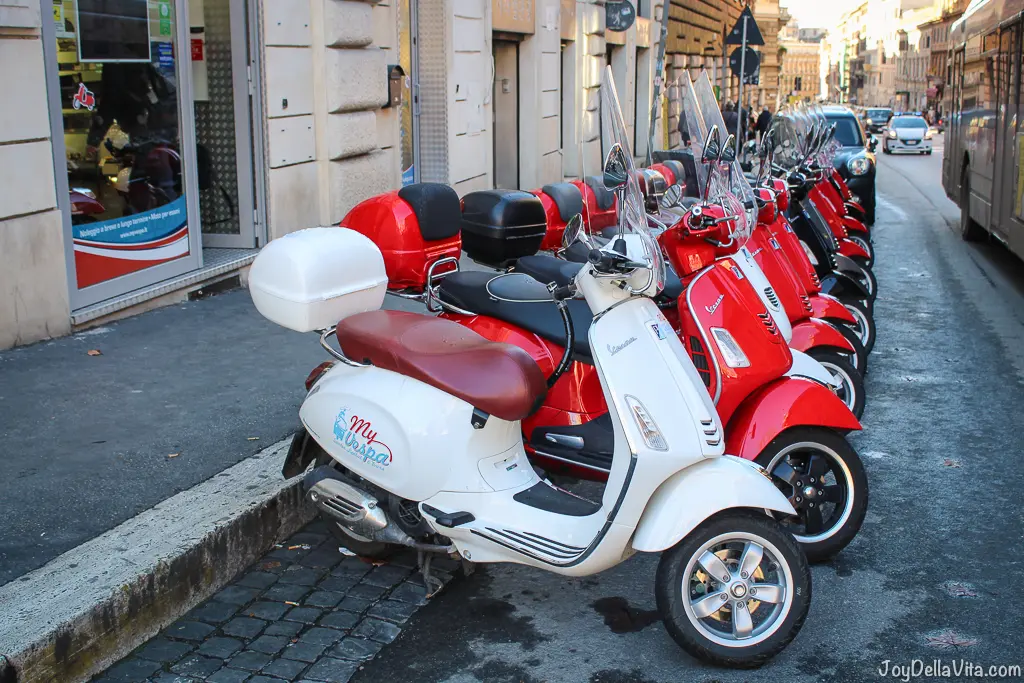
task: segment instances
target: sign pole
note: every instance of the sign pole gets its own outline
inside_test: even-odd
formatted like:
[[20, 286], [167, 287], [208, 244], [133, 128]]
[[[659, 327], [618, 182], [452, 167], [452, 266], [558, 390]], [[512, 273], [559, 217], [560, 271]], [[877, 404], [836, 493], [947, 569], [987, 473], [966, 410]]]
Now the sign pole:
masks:
[[745, 13], [742, 17], [743, 22], [742, 29], [741, 59], [740, 68], [740, 76], [737, 107], [739, 108], [737, 115], [737, 132], [735, 142], [735, 158], [739, 160], [741, 147], [741, 138], [744, 133], [743, 128], [742, 112], [743, 106], [743, 86], [746, 75], [745, 70], [747, 43], [747, 17]]
[[[655, 65], [654, 84], [654, 90], [650, 115], [648, 142], [646, 153], [646, 166], [650, 166], [653, 162], [653, 148], [656, 129], [656, 121], [661, 99], [662, 84], [667, 78], [667, 70], [665, 66], [665, 57], [669, 18], [670, 0], [664, 0], [662, 7], [662, 22], [657, 60]], [[668, 125], [667, 117], [663, 124]]]

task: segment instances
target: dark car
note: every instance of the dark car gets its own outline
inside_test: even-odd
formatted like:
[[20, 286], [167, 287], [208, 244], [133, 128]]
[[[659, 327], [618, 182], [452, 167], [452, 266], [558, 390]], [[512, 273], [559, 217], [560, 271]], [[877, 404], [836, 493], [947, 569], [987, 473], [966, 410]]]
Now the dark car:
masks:
[[873, 133], [880, 132], [885, 128], [889, 121], [893, 116], [893, 110], [886, 108], [868, 108], [865, 113], [864, 118], [864, 124], [867, 131]]
[[874, 152], [877, 142], [874, 138], [866, 135], [855, 114], [849, 108], [837, 106], [824, 107], [824, 113], [827, 120], [836, 125], [836, 139], [841, 147], [834, 160], [834, 165], [864, 209], [866, 222], [870, 224], [874, 224], [876, 203], [875, 192], [876, 158]]

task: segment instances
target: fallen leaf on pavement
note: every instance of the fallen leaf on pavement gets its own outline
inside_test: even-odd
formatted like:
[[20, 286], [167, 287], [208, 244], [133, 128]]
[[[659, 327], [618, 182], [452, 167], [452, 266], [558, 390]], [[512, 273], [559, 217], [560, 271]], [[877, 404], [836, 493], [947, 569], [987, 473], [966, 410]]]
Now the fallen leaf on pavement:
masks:
[[955, 468], [961, 468], [963, 463], [959, 460], [947, 458], [943, 461], [942, 465], [946, 467]]
[[168, 455], [168, 458], [175, 458], [179, 456], [181, 454], [179, 453], [173, 453]]
[[102, 354], [101, 350], [96, 349], [92, 349], [87, 351], [87, 355], [92, 356], [101, 356]]
[[960, 598], [965, 597], [977, 597], [977, 593], [974, 589], [972, 585], [965, 582], [953, 581], [949, 581], [942, 585], [944, 590], [952, 596]]
[[298, 606], [299, 604], [300, 603], [289, 601], [285, 601], [285, 604], [293, 606]]
[[247, 440], [250, 441], [255, 441], [259, 440], [260, 437], [256, 436], [258, 437], [247, 437]]
[[260, 565], [261, 568], [265, 570], [273, 569], [279, 567], [280, 567], [280, 562], [274, 561], [268, 561]]
[[926, 645], [942, 649], [947, 649], [961, 647], [970, 647], [978, 644], [978, 640], [961, 635], [952, 630], [945, 630], [926, 637]]

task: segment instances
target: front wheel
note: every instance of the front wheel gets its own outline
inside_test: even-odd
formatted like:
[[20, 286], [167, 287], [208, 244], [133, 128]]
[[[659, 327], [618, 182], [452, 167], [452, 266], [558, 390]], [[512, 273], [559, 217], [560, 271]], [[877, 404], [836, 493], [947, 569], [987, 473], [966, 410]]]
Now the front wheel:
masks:
[[812, 348], [807, 351], [808, 355], [821, 364], [840, 384], [837, 395], [847, 406], [859, 421], [862, 416], [866, 400], [862, 372], [856, 368], [846, 355], [830, 348]]
[[820, 427], [798, 427], [784, 432], [773, 440], [756, 458], [756, 462], [769, 471], [779, 488], [789, 499], [798, 514], [780, 519], [801, 545], [809, 561], [814, 562], [825, 560], [835, 555], [853, 540], [862, 525], [868, 506], [868, 482], [862, 461], [844, 437], [831, 429]]
[[856, 334], [867, 352], [870, 353], [874, 346], [876, 334], [872, 313], [864, 303], [857, 301], [843, 301], [843, 305], [856, 320], [855, 324], [847, 327]]
[[663, 553], [657, 570], [655, 589], [658, 609], [667, 630], [676, 643], [694, 657], [718, 666], [748, 669], [760, 667], [786, 647], [801, 629], [811, 601], [811, 577], [806, 558], [794, 538], [767, 515], [749, 510], [727, 510], [707, 519], [678, 544]]

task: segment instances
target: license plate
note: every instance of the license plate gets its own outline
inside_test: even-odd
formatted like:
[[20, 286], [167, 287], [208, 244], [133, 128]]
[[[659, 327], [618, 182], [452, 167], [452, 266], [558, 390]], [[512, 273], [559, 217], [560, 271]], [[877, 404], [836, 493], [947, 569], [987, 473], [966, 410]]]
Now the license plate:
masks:
[[919, 140], [907, 140], [906, 139], [905, 144], [911, 145], [915, 145], [919, 143]]

